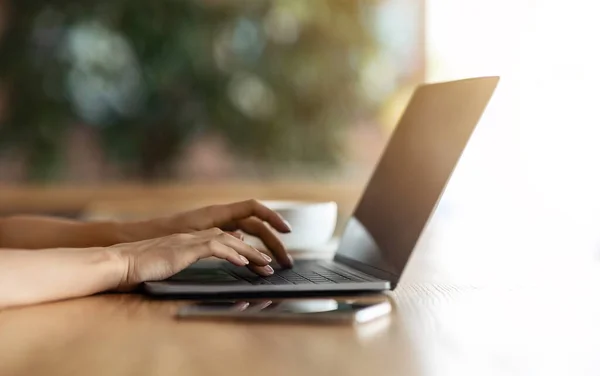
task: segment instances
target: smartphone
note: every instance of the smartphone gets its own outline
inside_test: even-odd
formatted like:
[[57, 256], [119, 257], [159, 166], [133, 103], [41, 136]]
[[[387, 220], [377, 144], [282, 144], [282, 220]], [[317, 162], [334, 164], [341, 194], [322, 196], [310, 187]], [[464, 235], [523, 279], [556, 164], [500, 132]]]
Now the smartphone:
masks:
[[198, 319], [202, 318], [221, 319], [268, 320], [287, 320], [303, 322], [341, 323], [356, 324], [368, 322], [386, 316], [393, 310], [389, 301], [385, 300], [377, 302], [362, 302], [357, 300], [339, 299], [301, 299], [297, 300], [260, 300], [256, 301], [224, 300], [203, 301], [184, 306], [177, 312], [177, 319]]

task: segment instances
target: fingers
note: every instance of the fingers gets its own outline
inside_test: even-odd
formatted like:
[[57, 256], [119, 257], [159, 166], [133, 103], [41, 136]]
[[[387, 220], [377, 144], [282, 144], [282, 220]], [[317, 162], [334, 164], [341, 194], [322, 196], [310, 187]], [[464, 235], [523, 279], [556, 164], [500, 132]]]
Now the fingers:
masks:
[[282, 242], [270, 228], [263, 222], [257, 218], [247, 218], [237, 222], [239, 229], [249, 234], [260, 238], [265, 245], [272, 253], [278, 264], [283, 267], [290, 268], [293, 264], [293, 260], [286, 250]]
[[291, 232], [291, 229], [288, 223], [278, 214], [260, 203], [256, 200], [249, 200], [226, 205], [221, 205], [213, 207], [211, 213], [215, 226], [219, 226], [221, 224], [229, 223], [250, 217], [256, 217], [270, 224], [275, 229], [280, 232], [285, 233]]
[[247, 267], [253, 272], [261, 276], [266, 277], [270, 276], [274, 274], [274, 271], [272, 267], [268, 265], [266, 266], [260, 266], [249, 264]]
[[259, 266], [267, 266], [272, 260], [269, 256], [259, 251], [253, 247], [234, 237], [226, 233], [224, 233], [217, 238], [219, 242], [233, 249], [238, 253], [246, 258], [251, 264]]
[[261, 276], [267, 277], [274, 273], [274, 269], [268, 264], [272, 261], [269, 256], [262, 253], [228, 233], [224, 233], [210, 241], [210, 245], [212, 253], [215, 257], [225, 259], [237, 266], [248, 266], [250, 270]]
[[117, 245], [112, 250], [123, 262], [123, 276], [118, 285], [118, 289], [126, 289], [146, 281], [158, 281], [171, 277], [193, 264], [199, 260], [213, 256], [227, 261], [237, 266], [251, 266], [259, 275], [266, 276], [273, 274], [273, 269], [268, 265], [271, 259], [233, 235], [224, 232], [216, 227], [209, 230], [193, 233], [180, 233], [161, 238]]
[[226, 231], [226, 233], [238, 239], [243, 241], [244, 239], [243, 233], [239, 231]]
[[212, 256], [228, 261], [237, 266], [247, 266], [256, 273], [262, 276], [269, 276], [273, 274], [275, 270], [268, 264], [272, 261], [270, 257], [254, 248], [233, 235], [216, 228], [211, 229], [192, 234], [181, 234], [177, 235], [177, 239], [182, 242], [181, 246], [188, 252], [193, 252], [194, 261], [207, 257]]
[[213, 239], [209, 241], [208, 240], [207, 245], [210, 251], [210, 254], [214, 256], [228, 261], [235, 265], [240, 266], [245, 266], [250, 264], [249, 260], [244, 256], [238, 253], [235, 249], [224, 244], [216, 239]]

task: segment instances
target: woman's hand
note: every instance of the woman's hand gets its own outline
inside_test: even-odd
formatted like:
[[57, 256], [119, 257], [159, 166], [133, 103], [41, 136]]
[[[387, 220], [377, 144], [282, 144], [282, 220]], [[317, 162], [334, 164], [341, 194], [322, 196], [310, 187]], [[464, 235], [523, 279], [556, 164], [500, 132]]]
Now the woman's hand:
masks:
[[170, 277], [201, 259], [215, 257], [228, 261], [237, 266], [247, 266], [256, 273], [265, 276], [272, 274], [274, 270], [269, 266], [270, 258], [234, 236], [217, 228], [193, 233], [177, 234], [159, 238], [115, 245], [107, 247], [46, 249], [39, 252], [15, 249], [0, 249], [0, 308], [85, 296], [105, 291], [129, 291], [143, 282], [162, 280]]
[[240, 231], [253, 235], [261, 239], [281, 267], [292, 267], [292, 261], [279, 238], [275, 235], [274, 231], [286, 233], [291, 231], [289, 225], [276, 213], [255, 200], [250, 200], [224, 205], [215, 205], [166, 217], [137, 222], [84, 222], [50, 217], [20, 216], [0, 219], [0, 248], [42, 250], [61, 248], [77, 248], [106, 247], [122, 243], [130, 243], [159, 238], [178, 233], [192, 233], [216, 227], [235, 234]]
[[169, 217], [154, 219], [137, 225], [155, 230], [153, 235], [141, 237], [148, 238], [180, 233], [192, 233], [213, 228], [217, 228], [229, 232], [241, 231], [260, 238], [272, 254], [281, 267], [291, 267], [293, 262], [282, 243], [270, 228], [282, 233], [287, 233], [291, 231], [289, 224], [275, 212], [255, 200], [249, 200], [230, 204], [209, 206], [199, 209], [178, 214]]
[[130, 290], [142, 282], [162, 280], [168, 278], [201, 259], [216, 257], [228, 261], [237, 266], [247, 266], [256, 273], [265, 276], [273, 274], [273, 269], [268, 265], [271, 261], [270, 257], [260, 252], [236, 237], [217, 228], [214, 228], [198, 232], [176, 234], [160, 238], [131, 243], [120, 244], [107, 248], [115, 253], [123, 260], [123, 277], [116, 289], [122, 291]]

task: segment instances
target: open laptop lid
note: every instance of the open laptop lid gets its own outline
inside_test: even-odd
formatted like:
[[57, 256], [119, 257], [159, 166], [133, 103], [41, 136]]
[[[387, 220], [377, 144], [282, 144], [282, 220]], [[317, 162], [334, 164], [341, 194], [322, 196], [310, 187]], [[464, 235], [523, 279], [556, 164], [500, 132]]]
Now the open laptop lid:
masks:
[[481, 77], [456, 81], [424, 85], [418, 87], [389, 141], [354, 213], [347, 225], [335, 257], [336, 261], [349, 265], [356, 269], [389, 281], [395, 287], [423, 230], [435, 209], [472, 133], [484, 111], [499, 81], [499, 77]]

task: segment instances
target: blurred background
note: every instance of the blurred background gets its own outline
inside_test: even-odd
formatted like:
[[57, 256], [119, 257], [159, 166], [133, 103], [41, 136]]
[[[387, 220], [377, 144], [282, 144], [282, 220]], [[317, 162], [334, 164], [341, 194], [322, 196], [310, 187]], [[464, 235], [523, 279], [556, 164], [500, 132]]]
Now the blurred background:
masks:
[[[126, 200], [150, 210], [145, 198], [156, 204], [152, 191], [169, 185], [166, 195], [186, 205], [218, 200], [223, 189], [237, 189], [222, 200], [261, 196], [303, 196], [307, 191], [321, 197], [322, 188], [332, 183], [342, 187], [353, 202], [369, 174], [415, 85], [424, 80], [424, 2], [409, 0], [350, 0], [300, 1], [292, 0], [220, 1], [198, 0], [107, 1], [101, 0], [85, 2], [57, 0], [23, 1], [0, 0], [0, 184], [16, 188], [19, 204], [5, 196], [4, 211], [42, 211], [75, 216], [93, 201], [98, 206], [103, 198]], [[281, 184], [276, 190], [264, 183]], [[294, 183], [310, 185], [299, 190]], [[208, 191], [196, 191], [212, 185]]]
[[99, 1], [17, 1], [3, 0], [4, 25], [1, 67], [3, 84], [2, 139], [2, 182], [69, 183], [92, 183], [136, 180], [151, 183], [173, 180], [182, 182], [247, 178], [280, 178], [362, 174], [374, 161], [398, 115], [398, 102], [414, 84], [423, 81], [423, 6], [419, 1], [401, 0], [379, 1], [351, 0], [300, 1], [290, 0], [226, 1], [157, 0]]
[[526, 0], [257, 0], [253, 1], [175, 0], [72, 1], [64, 0], [0, 0], [0, 213], [30, 212], [80, 216], [86, 212], [125, 216], [151, 215], [194, 205], [252, 197], [338, 201], [342, 220], [350, 213], [414, 87], [419, 83], [491, 74], [503, 79], [455, 174], [431, 226], [440, 229], [428, 239], [457, 250], [434, 255], [442, 263], [463, 254], [491, 267], [467, 270], [456, 266], [456, 274], [503, 272], [495, 256], [514, 252], [513, 267], [526, 258], [564, 263], [568, 258], [600, 262], [599, 112], [595, 111], [600, 81], [600, 25], [594, 19], [594, 6], [590, 1]]

